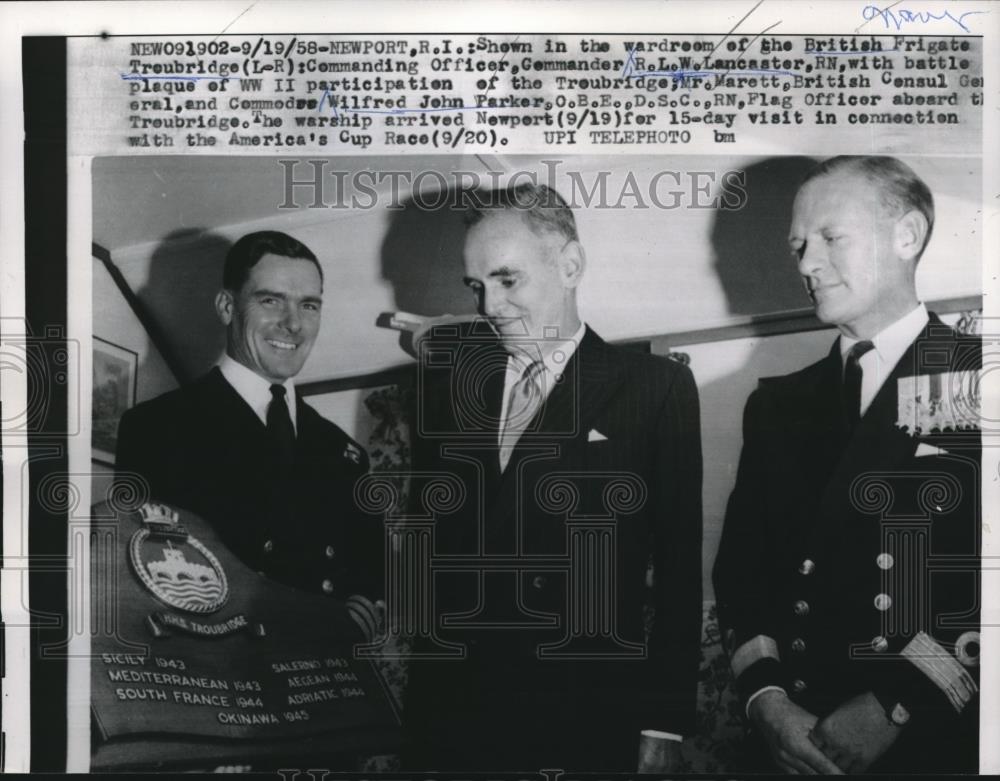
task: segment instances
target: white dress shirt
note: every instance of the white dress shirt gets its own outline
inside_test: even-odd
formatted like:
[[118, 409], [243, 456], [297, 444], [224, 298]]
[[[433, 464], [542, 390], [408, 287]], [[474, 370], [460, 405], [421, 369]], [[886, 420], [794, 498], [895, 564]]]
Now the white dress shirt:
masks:
[[[875, 347], [860, 357], [859, 362], [862, 369], [862, 381], [860, 397], [860, 414], [864, 415], [876, 395], [905, 352], [925, 327], [930, 319], [925, 305], [921, 302], [916, 308], [884, 329], [869, 340]], [[840, 340], [840, 347], [842, 366], [846, 366], [847, 355], [852, 346], [862, 341], [841, 335]]]
[[[218, 365], [223, 376], [239, 395], [250, 407], [266, 427], [267, 424], [267, 411], [272, 399], [270, 388], [272, 383], [231, 358], [228, 354], [224, 354]], [[295, 395], [293, 378], [288, 378], [283, 384], [286, 390], [285, 401], [288, 407], [293, 429], [297, 432]]]

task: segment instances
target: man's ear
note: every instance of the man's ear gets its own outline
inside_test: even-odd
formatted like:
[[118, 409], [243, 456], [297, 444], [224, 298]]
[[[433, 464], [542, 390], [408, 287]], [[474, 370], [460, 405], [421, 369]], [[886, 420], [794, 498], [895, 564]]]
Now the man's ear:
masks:
[[217, 294], [215, 298], [215, 307], [218, 318], [223, 324], [228, 326], [232, 321], [235, 304], [233, 294], [228, 289], [222, 289]]
[[894, 226], [893, 241], [895, 254], [901, 259], [915, 262], [923, 249], [930, 227], [926, 216], [918, 210], [913, 209], [897, 219]]
[[571, 240], [564, 245], [560, 251], [557, 261], [565, 287], [575, 289], [581, 282], [586, 266], [586, 257], [584, 248], [579, 241]]

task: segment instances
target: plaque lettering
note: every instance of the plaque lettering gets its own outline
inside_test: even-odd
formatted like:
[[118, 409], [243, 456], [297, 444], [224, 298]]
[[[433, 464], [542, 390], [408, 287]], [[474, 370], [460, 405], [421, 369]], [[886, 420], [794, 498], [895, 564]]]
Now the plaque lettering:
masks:
[[[299, 761], [356, 752], [388, 753], [398, 745], [398, 714], [371, 661], [353, 658], [353, 647], [365, 640], [342, 603], [275, 584], [251, 571], [228, 552], [205, 522], [178, 508], [155, 504], [139, 513], [121, 514], [116, 555], [95, 555], [91, 574], [96, 583], [116, 583], [117, 625], [115, 633], [96, 636], [93, 642], [92, 696], [95, 742], [93, 770], [109, 770], [250, 764], [255, 769], [275, 769], [293, 758]], [[97, 517], [112, 515], [106, 506], [94, 509]], [[118, 572], [100, 571], [112, 565]], [[267, 631], [251, 631], [262, 624]]]

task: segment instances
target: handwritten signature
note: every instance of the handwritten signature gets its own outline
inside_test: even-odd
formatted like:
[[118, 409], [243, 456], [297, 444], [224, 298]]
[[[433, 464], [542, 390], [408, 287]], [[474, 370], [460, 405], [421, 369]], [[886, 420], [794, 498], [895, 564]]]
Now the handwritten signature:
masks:
[[866, 5], [861, 13], [866, 21], [881, 17], [887, 29], [892, 23], [897, 31], [901, 29], [904, 23], [913, 23], [924, 24], [935, 21], [950, 20], [966, 32], [971, 32], [963, 21], [966, 16], [987, 13], [983, 11], [971, 11], [959, 14], [956, 18], [949, 10], [938, 13], [923, 11], [914, 11], [903, 9], [898, 10], [893, 7], [882, 9], [873, 5]]

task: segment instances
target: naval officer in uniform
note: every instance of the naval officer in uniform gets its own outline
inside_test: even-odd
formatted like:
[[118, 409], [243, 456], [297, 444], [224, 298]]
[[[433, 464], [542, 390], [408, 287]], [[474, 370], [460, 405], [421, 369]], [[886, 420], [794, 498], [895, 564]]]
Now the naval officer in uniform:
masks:
[[929, 188], [907, 165], [890, 157], [836, 157], [809, 173], [795, 198], [790, 233], [791, 252], [821, 321], [837, 327], [839, 335], [825, 359], [791, 375], [763, 379], [746, 404], [743, 449], [714, 572], [719, 614], [737, 684], [759, 753], [786, 772], [838, 772], [977, 771], [979, 625], [980, 439], [975, 376], [981, 364], [980, 341], [957, 334], [926, 309], [916, 295], [915, 270], [934, 228], [934, 206]]
[[354, 500], [354, 483], [368, 471], [368, 456], [362, 447], [295, 394], [294, 379], [306, 362], [319, 331], [323, 298], [323, 271], [313, 251], [292, 237], [274, 230], [246, 234], [232, 245], [225, 260], [222, 288], [215, 299], [217, 315], [226, 328], [226, 351], [219, 364], [193, 383], [136, 406], [124, 414], [119, 427], [116, 469], [136, 473], [148, 480], [151, 498], [192, 511], [210, 523], [230, 550], [250, 567], [277, 581], [345, 601], [363, 628], [374, 632], [374, 602], [382, 594], [382, 525], [379, 519], [359, 511]]

